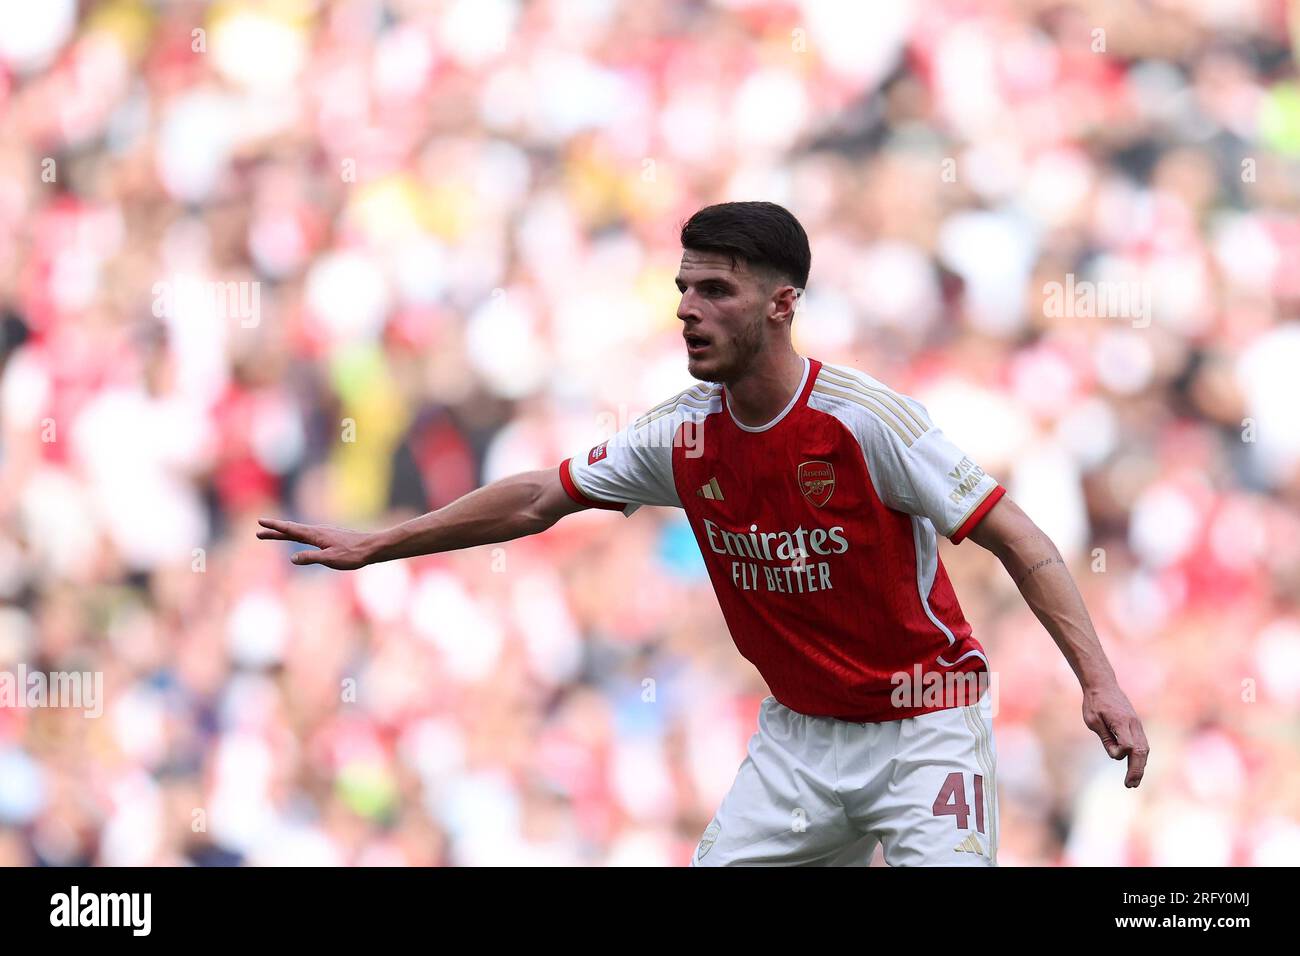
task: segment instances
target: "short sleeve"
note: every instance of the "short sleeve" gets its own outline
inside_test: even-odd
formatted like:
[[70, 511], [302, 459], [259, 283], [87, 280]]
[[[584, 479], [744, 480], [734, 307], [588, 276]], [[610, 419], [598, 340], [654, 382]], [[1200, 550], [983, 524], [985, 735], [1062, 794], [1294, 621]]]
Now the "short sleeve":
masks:
[[934, 425], [923, 405], [914, 399], [895, 393], [889, 397], [899, 413], [888, 417], [867, 416], [861, 438], [870, 472], [884, 503], [895, 510], [928, 518], [938, 531], [954, 543], [960, 543], [1005, 493], [1005, 489], [992, 475], [988, 474]]
[[565, 460], [560, 466], [560, 479], [566, 491], [575, 502], [590, 507], [621, 511], [629, 516], [643, 505], [681, 507], [672, 472], [673, 428], [681, 423], [672, 417], [661, 417], [650, 421], [634, 423], [583, 454]]

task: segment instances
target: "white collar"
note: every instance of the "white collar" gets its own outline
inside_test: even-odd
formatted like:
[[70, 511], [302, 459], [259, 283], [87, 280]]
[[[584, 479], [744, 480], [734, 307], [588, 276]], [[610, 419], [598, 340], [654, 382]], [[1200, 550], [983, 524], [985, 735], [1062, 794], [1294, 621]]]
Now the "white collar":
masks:
[[810, 369], [810, 363], [807, 357], [803, 358], [804, 368], [800, 382], [789, 402], [781, 412], [768, 423], [758, 426], [749, 426], [742, 423], [736, 418], [732, 410], [730, 399], [726, 403], [728, 412], [733, 422], [744, 431], [753, 433], [765, 431], [773, 427], [785, 418], [791, 411], [797, 403], [807, 381]]

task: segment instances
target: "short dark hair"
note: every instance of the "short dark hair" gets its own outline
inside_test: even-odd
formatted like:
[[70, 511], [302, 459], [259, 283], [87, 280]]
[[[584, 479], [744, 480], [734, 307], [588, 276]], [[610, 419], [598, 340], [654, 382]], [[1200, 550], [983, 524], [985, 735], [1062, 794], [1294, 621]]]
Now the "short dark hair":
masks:
[[681, 244], [684, 249], [730, 256], [734, 268], [738, 260], [743, 260], [751, 269], [764, 270], [778, 274], [802, 289], [806, 285], [811, 263], [811, 255], [806, 232], [796, 218], [782, 206], [770, 202], [749, 201], [716, 204], [700, 209], [686, 221], [681, 230]]

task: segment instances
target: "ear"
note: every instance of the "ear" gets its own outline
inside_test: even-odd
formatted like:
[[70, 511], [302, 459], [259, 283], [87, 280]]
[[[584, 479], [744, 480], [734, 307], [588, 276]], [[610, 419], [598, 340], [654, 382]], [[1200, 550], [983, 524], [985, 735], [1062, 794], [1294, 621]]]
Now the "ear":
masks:
[[799, 299], [803, 290], [792, 286], [787, 282], [783, 282], [774, 289], [770, 300], [770, 317], [787, 316], [785, 320], [787, 324], [793, 320]]

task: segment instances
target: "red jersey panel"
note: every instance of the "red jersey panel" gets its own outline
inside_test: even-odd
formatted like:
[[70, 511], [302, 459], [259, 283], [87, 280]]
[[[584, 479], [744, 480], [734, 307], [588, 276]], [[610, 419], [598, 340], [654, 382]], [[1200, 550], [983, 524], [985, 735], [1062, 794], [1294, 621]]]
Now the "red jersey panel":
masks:
[[662, 504], [682, 506], [694, 533], [736, 647], [761, 673], [777, 700], [799, 713], [857, 721], [895, 720], [964, 703], [965, 699], [899, 697], [900, 674], [913, 686], [918, 676], [985, 671], [988, 663], [964, 616], [936, 550], [938, 532], [958, 543], [1003, 494], [1003, 488], [935, 429], [922, 405], [857, 371], [806, 360], [802, 385], [784, 412], [758, 429], [738, 424], [727, 407], [726, 390], [719, 385], [701, 385], [668, 401], [604, 444], [601, 454], [568, 459], [561, 467], [562, 481], [575, 500], [598, 507]]

